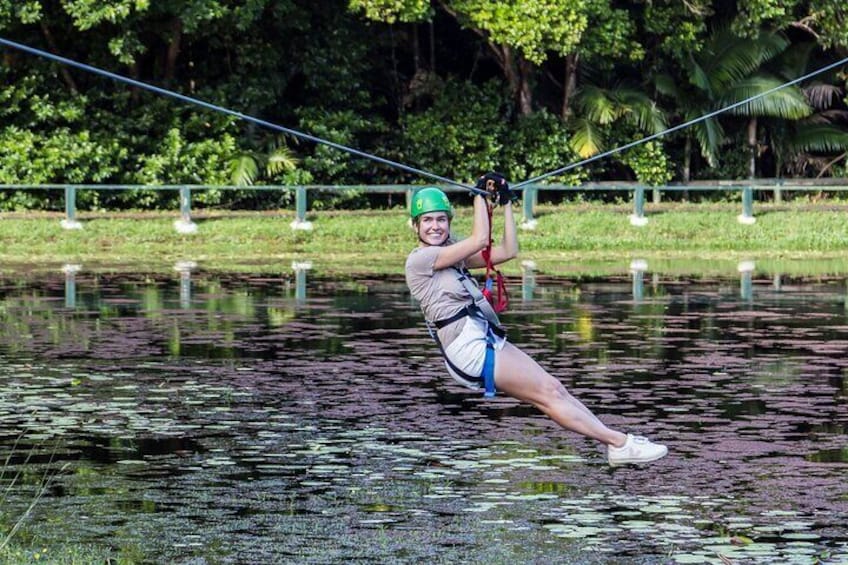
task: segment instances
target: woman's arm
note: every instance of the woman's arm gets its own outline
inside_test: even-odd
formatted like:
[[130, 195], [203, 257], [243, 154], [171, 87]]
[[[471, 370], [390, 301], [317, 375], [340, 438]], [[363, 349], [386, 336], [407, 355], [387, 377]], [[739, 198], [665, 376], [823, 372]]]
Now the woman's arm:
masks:
[[[497, 265], [503, 263], [516, 257], [518, 253], [518, 243], [512, 207], [512, 202], [503, 204], [504, 212], [504, 232], [500, 245], [492, 247], [491, 254], [492, 264]], [[481, 268], [486, 266], [486, 263], [482, 256], [482, 253], [478, 253], [466, 260], [468, 268]], [[485, 218], [488, 232], [488, 215]]]
[[473, 202], [474, 212], [471, 235], [464, 239], [453, 244], [442, 247], [434, 264], [434, 270], [445, 269], [465, 260], [478, 256], [480, 251], [488, 245], [489, 233], [487, 203], [482, 196], [476, 195]]

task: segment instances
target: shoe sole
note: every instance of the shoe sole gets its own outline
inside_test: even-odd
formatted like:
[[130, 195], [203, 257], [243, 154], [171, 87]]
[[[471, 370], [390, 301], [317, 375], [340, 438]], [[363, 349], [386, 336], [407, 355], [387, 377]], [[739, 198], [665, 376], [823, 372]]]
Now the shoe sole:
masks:
[[660, 459], [664, 457], [668, 454], [668, 450], [652, 458], [648, 459], [632, 459], [620, 460], [613, 462], [608, 460], [609, 465], [614, 467], [623, 465], [632, 464], [649, 463]]

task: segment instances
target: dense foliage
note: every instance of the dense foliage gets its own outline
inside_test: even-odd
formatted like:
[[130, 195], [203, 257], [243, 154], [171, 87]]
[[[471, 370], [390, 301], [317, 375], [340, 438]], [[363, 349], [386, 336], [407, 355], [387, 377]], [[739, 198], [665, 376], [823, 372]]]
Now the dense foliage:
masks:
[[[659, 132], [797, 78], [848, 55], [848, 7], [843, 0], [442, 0], [64, 0], [0, 0], [0, 36], [464, 182], [491, 168], [523, 180]], [[88, 183], [137, 184], [365, 184], [422, 182], [420, 177], [216, 113], [9, 48], [1, 48], [0, 58], [0, 184]], [[583, 166], [551, 181], [634, 180], [650, 184], [706, 178], [845, 176], [848, 124], [845, 66], [770, 93], [758, 100], [630, 150]], [[171, 206], [165, 192], [84, 191], [87, 206]], [[207, 191], [197, 196], [204, 205], [262, 207], [285, 204], [286, 194], [246, 191]], [[0, 191], [0, 208], [50, 206], [41, 192]]]

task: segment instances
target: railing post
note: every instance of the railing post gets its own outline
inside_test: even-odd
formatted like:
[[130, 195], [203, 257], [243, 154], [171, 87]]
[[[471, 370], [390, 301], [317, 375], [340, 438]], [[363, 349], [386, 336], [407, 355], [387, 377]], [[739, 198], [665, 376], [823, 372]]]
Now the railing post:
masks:
[[76, 220], [76, 187], [70, 186], [65, 186], [65, 209], [66, 217], [60, 222], [63, 229], [82, 229], [82, 224]]
[[312, 230], [313, 228], [312, 223], [306, 220], [307, 202], [307, 189], [303, 186], [298, 186], [296, 189], [296, 218], [290, 225], [291, 229], [296, 230]]
[[408, 226], [412, 227], [411, 211], [412, 209], [412, 199], [415, 189], [413, 188], [407, 188], [405, 192], [406, 215]]
[[180, 218], [173, 223], [177, 233], [188, 234], [196, 233], [198, 228], [196, 224], [191, 219], [191, 192], [189, 186], [183, 186], [179, 188], [180, 211]]
[[537, 189], [531, 186], [524, 187], [522, 198], [522, 212], [523, 218], [520, 227], [525, 230], [534, 230], [537, 224], [537, 220], [534, 217], [534, 211], [537, 195]]
[[644, 214], [644, 198], [645, 200], [644, 188], [642, 185], [638, 185], [634, 190], [634, 194], [633, 198], [634, 204], [634, 212], [630, 217], [630, 223], [634, 226], [643, 226], [647, 225], [648, 221]]
[[743, 209], [742, 214], [737, 217], [739, 223], [750, 225], [755, 223], [756, 219], [753, 215], [753, 190], [751, 186], [745, 186], [742, 190], [742, 203]]

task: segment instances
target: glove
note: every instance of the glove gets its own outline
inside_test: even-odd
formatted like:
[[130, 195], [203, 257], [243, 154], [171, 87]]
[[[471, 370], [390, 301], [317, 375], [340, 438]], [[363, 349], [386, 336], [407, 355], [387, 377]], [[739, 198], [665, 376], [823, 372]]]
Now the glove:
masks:
[[494, 204], [505, 205], [518, 199], [517, 195], [509, 188], [509, 184], [500, 173], [490, 172], [478, 178], [475, 188], [485, 191], [489, 193], [489, 197]]

